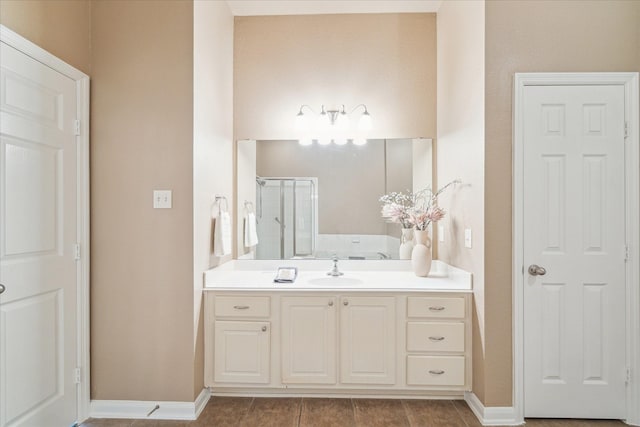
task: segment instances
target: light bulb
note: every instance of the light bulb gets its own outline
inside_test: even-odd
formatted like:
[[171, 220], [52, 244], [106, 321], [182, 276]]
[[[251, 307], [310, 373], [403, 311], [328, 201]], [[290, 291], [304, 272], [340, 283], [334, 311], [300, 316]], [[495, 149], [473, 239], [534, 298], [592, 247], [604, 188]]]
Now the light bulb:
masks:
[[340, 113], [339, 113], [337, 118], [336, 121], [336, 130], [341, 131], [347, 131], [349, 128], [349, 119], [346, 113], [342, 112]]
[[334, 138], [333, 142], [337, 145], [345, 145], [347, 143], [347, 139], [345, 138], [340, 137], [338, 138]]
[[295, 120], [295, 129], [298, 131], [307, 131], [309, 127], [309, 121], [307, 116], [301, 111], [296, 115]]
[[307, 146], [312, 145], [313, 141], [311, 138], [303, 138], [298, 141], [300, 145], [305, 146]]
[[358, 129], [362, 131], [368, 131], [372, 129], [372, 119], [370, 114], [365, 109], [365, 111], [360, 118], [358, 124]]
[[321, 145], [329, 145], [331, 143], [331, 139], [329, 138], [319, 138], [318, 140], [318, 144]]
[[364, 138], [354, 138], [352, 141], [353, 144], [357, 146], [361, 146], [366, 144], [367, 142], [368, 141]]

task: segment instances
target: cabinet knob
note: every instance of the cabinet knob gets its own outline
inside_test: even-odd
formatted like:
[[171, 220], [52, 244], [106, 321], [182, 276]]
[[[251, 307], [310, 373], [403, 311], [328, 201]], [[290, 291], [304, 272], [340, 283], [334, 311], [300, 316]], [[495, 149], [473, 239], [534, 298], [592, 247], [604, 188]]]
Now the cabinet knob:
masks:
[[349, 303], [346, 299], [343, 303], [344, 306], [348, 306], [349, 304]]
[[328, 303], [328, 306], [332, 307], [334, 304], [334, 303], [331, 299]]
[[264, 332], [267, 331], [267, 326], [262, 326], [261, 330]]
[[2, 284], [0, 284], [0, 294], [2, 294], [5, 290], [6, 289], [4, 285]]

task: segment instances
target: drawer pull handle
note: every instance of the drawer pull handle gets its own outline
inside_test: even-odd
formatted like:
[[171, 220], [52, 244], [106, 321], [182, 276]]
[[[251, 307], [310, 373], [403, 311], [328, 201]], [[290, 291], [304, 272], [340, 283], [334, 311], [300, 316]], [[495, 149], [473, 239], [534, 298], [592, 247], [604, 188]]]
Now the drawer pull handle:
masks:
[[441, 306], [430, 306], [429, 309], [431, 311], [441, 311], [445, 309], [445, 307]]
[[250, 306], [246, 305], [235, 305], [233, 308], [237, 310], [245, 310], [250, 308]]
[[430, 374], [437, 375], [441, 375], [445, 373], [445, 371], [443, 370], [430, 370], [428, 371]]
[[446, 338], [442, 336], [431, 336], [430, 335], [429, 340], [434, 341], [442, 341]]
[[267, 326], [262, 326], [261, 330], [264, 332], [267, 331]]

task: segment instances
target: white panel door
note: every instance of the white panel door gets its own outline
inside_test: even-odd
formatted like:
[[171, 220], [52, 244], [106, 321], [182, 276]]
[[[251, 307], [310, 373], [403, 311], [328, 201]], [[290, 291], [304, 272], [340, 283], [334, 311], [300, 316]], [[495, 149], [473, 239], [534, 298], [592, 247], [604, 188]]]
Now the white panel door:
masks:
[[396, 355], [397, 351], [396, 334], [395, 297], [366, 297], [352, 296], [341, 298], [340, 329], [340, 378], [342, 383], [351, 384], [384, 384], [393, 385], [396, 381]]
[[[524, 94], [524, 263], [524, 386], [525, 417], [623, 418], [625, 414], [625, 274], [624, 93], [623, 86], [526, 86]], [[547, 271], [530, 271], [528, 267], [536, 265]]]
[[77, 336], [76, 321], [77, 269], [74, 257], [74, 246], [77, 240], [77, 155], [74, 125], [77, 113], [76, 85], [74, 81], [2, 43], [0, 69], [0, 253], [1, 259], [0, 278], [6, 289], [0, 299], [0, 426], [68, 426], [76, 421], [76, 386], [74, 372], [77, 365]]
[[336, 358], [337, 322], [336, 298], [332, 296], [321, 297], [282, 297], [282, 345], [281, 349], [282, 365], [282, 382], [286, 384], [336, 384], [337, 376]]

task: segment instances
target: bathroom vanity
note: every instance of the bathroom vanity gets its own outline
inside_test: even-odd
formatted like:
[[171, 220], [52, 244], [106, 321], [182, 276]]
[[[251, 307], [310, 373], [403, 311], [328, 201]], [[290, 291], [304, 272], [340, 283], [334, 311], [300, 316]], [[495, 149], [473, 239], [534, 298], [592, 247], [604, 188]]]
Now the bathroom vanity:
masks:
[[245, 395], [354, 396], [460, 396], [471, 387], [471, 274], [436, 261], [430, 277], [420, 278], [411, 273], [409, 261], [340, 261], [339, 269], [346, 274], [339, 277], [326, 276], [332, 263], [325, 261], [287, 261], [285, 265], [298, 267], [299, 273], [295, 283], [274, 283], [273, 278], [282, 261], [232, 261], [205, 273], [205, 385], [218, 395], [241, 394]]

